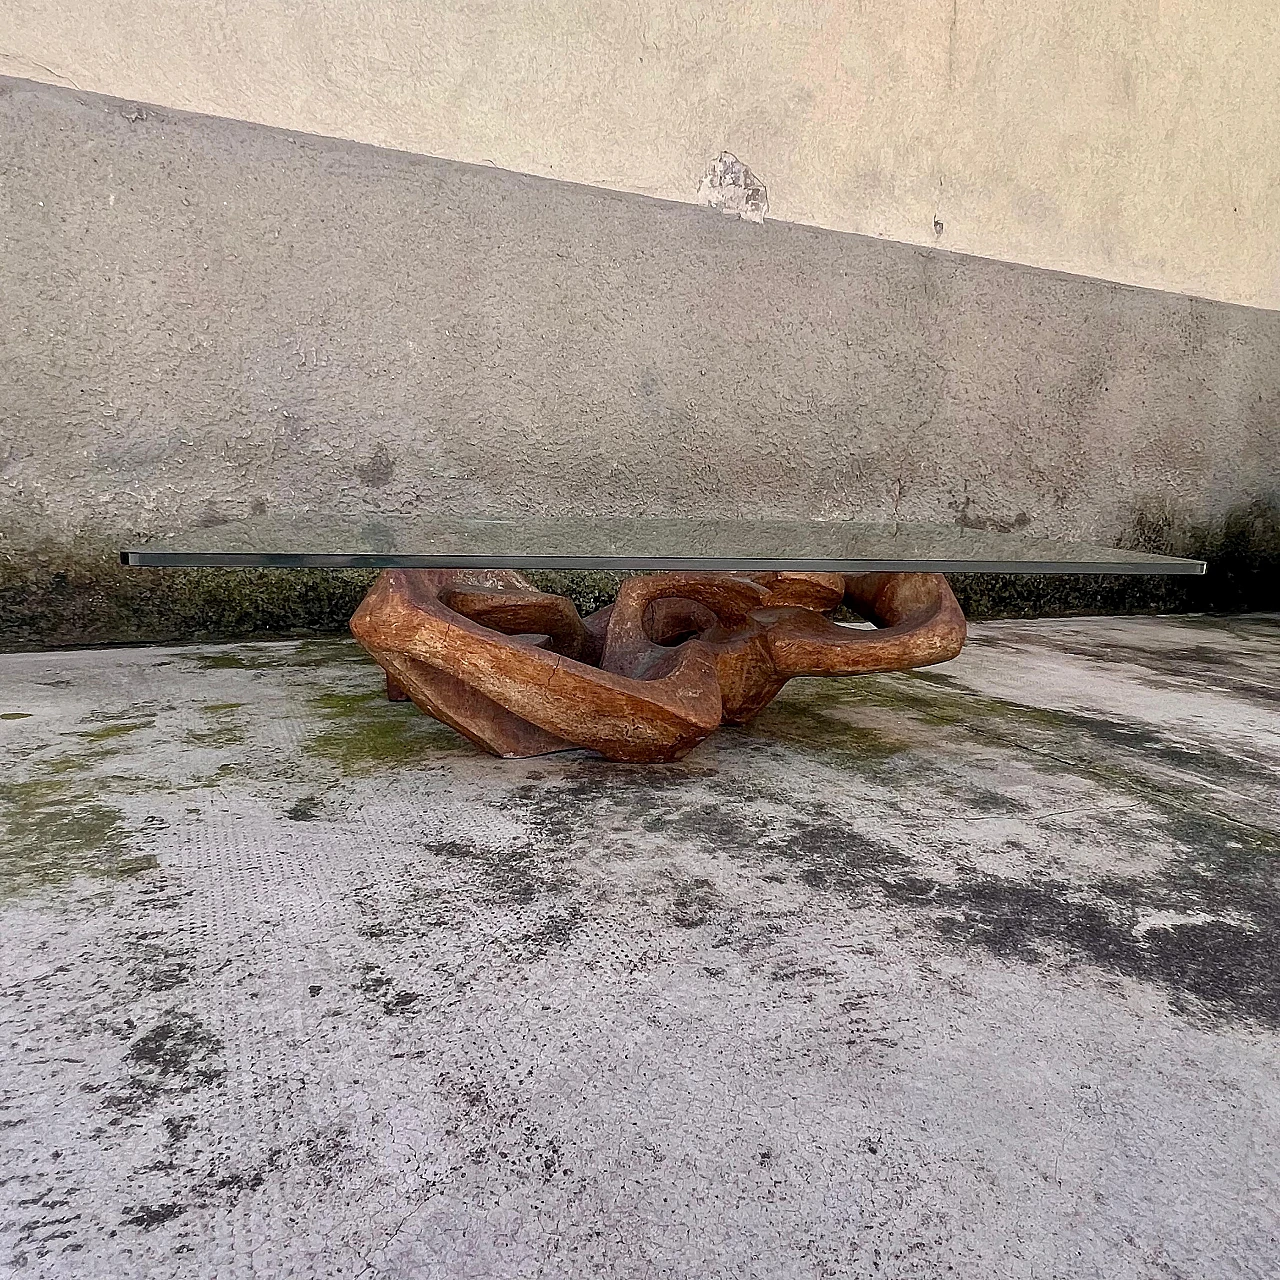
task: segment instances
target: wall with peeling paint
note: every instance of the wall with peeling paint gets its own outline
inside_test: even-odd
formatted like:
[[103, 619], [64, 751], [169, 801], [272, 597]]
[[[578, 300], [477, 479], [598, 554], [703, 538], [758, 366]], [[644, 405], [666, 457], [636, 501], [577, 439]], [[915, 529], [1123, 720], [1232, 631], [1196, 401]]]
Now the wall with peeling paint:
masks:
[[690, 202], [711, 159], [726, 148], [752, 167], [767, 187], [772, 217], [1245, 303], [1280, 308], [1280, 243], [1272, 209], [1280, 181], [1280, 9], [1270, 0], [1124, 0], [899, 0], [835, 3], [812, 0], [689, 0], [637, 6], [616, 0], [527, 2], [315, 0], [302, 9], [288, 0], [130, 0], [27, 0], [0, 8], [0, 71], [168, 105]]

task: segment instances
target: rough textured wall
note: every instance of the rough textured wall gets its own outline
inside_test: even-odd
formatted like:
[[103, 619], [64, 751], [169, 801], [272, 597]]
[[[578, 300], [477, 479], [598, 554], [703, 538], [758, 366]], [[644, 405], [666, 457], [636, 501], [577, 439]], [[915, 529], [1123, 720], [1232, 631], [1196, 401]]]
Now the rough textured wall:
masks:
[[[761, 514], [942, 520], [1054, 534], [1202, 546], [1252, 503], [1266, 540], [1266, 505], [1280, 491], [1280, 315], [794, 225], [745, 223], [687, 206], [6, 80], [0, 87], [0, 512], [11, 600], [25, 600], [21, 637], [39, 637], [41, 603], [80, 581], [71, 613], [92, 607], [85, 569], [126, 535], [269, 511], [367, 506], [493, 513]], [[57, 636], [123, 637], [127, 630], [57, 623]]]
[[877, 0], [877, 4], [811, 0], [677, 0], [639, 5], [622, 0], [379, 0], [315, 0], [301, 9], [293, 0], [28, 0], [0, 8], [0, 71], [200, 111], [679, 200], [692, 200], [710, 160], [727, 147], [766, 183], [774, 217], [1258, 305], [1280, 306], [1280, 246], [1272, 208], [1280, 180], [1280, 9], [1270, 0], [1139, 2], [1118, 0]]

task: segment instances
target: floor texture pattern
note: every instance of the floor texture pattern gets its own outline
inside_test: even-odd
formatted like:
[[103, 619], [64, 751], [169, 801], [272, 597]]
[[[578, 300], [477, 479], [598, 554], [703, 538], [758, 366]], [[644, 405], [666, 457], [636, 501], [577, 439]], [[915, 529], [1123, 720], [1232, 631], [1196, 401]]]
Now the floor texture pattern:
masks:
[[1086, 619], [977, 625], [959, 660], [918, 674], [793, 683], [750, 729], [720, 731], [679, 765], [618, 767], [579, 753], [509, 763], [489, 758], [409, 705], [382, 701], [380, 673], [346, 640], [0, 655], [0, 1274], [60, 1277], [608, 1277], [612, 1278], [973, 1277], [1199, 1280], [1280, 1274], [1280, 618], [1232, 619]]

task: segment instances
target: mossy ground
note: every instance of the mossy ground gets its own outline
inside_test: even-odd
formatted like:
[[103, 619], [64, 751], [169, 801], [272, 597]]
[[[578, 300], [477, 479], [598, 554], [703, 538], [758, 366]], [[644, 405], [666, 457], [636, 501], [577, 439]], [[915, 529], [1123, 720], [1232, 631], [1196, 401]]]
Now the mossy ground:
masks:
[[[1279, 926], [1280, 835], [1260, 822], [1256, 798], [1275, 788], [1274, 765], [1201, 733], [1193, 742], [1120, 712], [1054, 708], [982, 692], [952, 668], [851, 679], [794, 681], [750, 726], [724, 730], [683, 762], [661, 767], [617, 766], [575, 752], [540, 762], [491, 762], [455, 732], [406, 704], [385, 701], [381, 673], [349, 638], [171, 650], [156, 662], [151, 700], [139, 700], [118, 680], [116, 698], [68, 722], [39, 723], [19, 697], [5, 729], [16, 736], [0, 788], [0, 880], [9, 894], [70, 881], [111, 881], [157, 867], [145, 809], [207, 804], [211, 797], [252, 796], [292, 823], [337, 822], [368, 786], [396, 789], [410, 776], [447, 788], [453, 772], [485, 779], [479, 797], [510, 776], [506, 806], [560, 851], [516, 844], [501, 853], [502, 876], [562, 884], [561, 861], [596, 827], [709, 846], [767, 876], [908, 908], [952, 943], [1026, 958], [1066, 952], [1166, 986], [1188, 1001], [1280, 1024]], [[1061, 856], [1082, 857], [1080, 840], [1163, 850], [1159, 875], [1062, 875]], [[1231, 626], [1196, 621], [1194, 644], [1163, 644], [1179, 665], [1163, 675], [1189, 686], [1205, 672], [1221, 683]], [[1001, 857], [1041, 854], [1042, 871], [1028, 883], [974, 865], [969, 850], [994, 841]], [[1132, 933], [1143, 912], [1203, 919], [1197, 952], [1179, 930]], [[458, 839], [434, 842], [437, 853], [490, 865], [490, 854]], [[76, 680], [45, 677], [29, 686], [47, 701]], [[1085, 672], [1111, 660], [1068, 637]], [[1121, 659], [1135, 673], [1145, 631], [1135, 628]], [[975, 653], [1000, 651], [1000, 633], [978, 633]], [[1246, 987], [1232, 988], [1225, 971], [1234, 964], [1251, 976]], [[972, 834], [985, 821], [1003, 836]], [[1249, 690], [1242, 667], [1235, 697]]]
[[388, 702], [380, 688], [354, 693], [320, 693], [310, 696], [309, 705], [317, 714], [322, 726], [309, 734], [303, 749], [307, 754], [337, 766], [345, 776], [360, 776], [405, 766], [419, 765], [460, 752], [471, 753], [471, 745], [446, 726], [418, 712], [409, 702]]
[[[1260, 1185], [1255, 1161], [1278, 1149], [1276, 1039], [1280, 1032], [1280, 846], [1274, 765], [1276, 644], [1264, 622], [1139, 620], [976, 624], [970, 647], [944, 670], [792, 683], [752, 725], [717, 732], [681, 762], [617, 766], [579, 751], [531, 760], [495, 760], [405, 703], [385, 702], [381, 672], [350, 639], [4, 655], [5, 715], [0, 727], [1, 1152], [33, 1239], [91, 1248], [123, 1239], [108, 1275], [140, 1257], [198, 1256], [211, 1235], [275, 1216], [288, 1225], [280, 1257], [297, 1251], [291, 1204], [322, 1205], [328, 1222], [354, 1203], [351, 1239], [363, 1248], [372, 1215], [391, 1237], [405, 1218], [405, 1177], [417, 1205], [511, 1201], [571, 1223], [588, 1195], [614, 1211], [620, 1157], [651, 1182], [656, 1215], [727, 1185], [725, 1214], [745, 1199], [789, 1212], [818, 1185], [789, 1256], [830, 1227], [832, 1205], [863, 1187], [845, 1238], [866, 1238], [865, 1204], [883, 1199], [888, 1240], [923, 1187], [976, 1187], [963, 1216], [985, 1222], [998, 1193], [1025, 1220], [1027, 1197], [1045, 1196], [1088, 1230], [1060, 1252], [1068, 1270], [1113, 1202], [1104, 1269], [1143, 1205], [1167, 1214], [1148, 1239], [1177, 1239], [1190, 1222], [1229, 1221]], [[1252, 1275], [1275, 1250], [1263, 1222], [1246, 1258]], [[1206, 1182], [1222, 1190], [1207, 1213], [1186, 1210]], [[1103, 1198], [1098, 1153], [1115, 1152]], [[955, 1254], [938, 1252], [926, 1271], [943, 1275]], [[1217, 1254], [1184, 1274], [1221, 1274]], [[336, 1273], [356, 1254], [343, 1251], [319, 1270]], [[885, 1187], [886, 1154], [904, 1174]], [[383, 1186], [382, 1217], [364, 1212]]]
[[120, 809], [103, 798], [100, 787], [55, 776], [23, 781], [0, 781], [0, 895], [81, 876], [114, 878], [154, 867], [154, 857], [133, 847], [132, 830]]

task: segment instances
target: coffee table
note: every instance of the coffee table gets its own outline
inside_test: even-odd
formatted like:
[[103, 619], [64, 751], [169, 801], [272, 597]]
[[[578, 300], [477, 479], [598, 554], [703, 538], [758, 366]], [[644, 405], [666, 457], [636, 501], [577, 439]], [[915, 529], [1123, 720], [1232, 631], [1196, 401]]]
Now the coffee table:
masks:
[[[1126, 550], [948, 526], [821, 521], [571, 517], [524, 520], [358, 513], [221, 523], [154, 538], [120, 552], [130, 566], [375, 568], [383, 570], [351, 620], [352, 634], [386, 672], [388, 697], [409, 700], [496, 755], [518, 758], [583, 747], [617, 761], [652, 762], [679, 759], [722, 723], [748, 722], [793, 678], [899, 671], [946, 661], [961, 651], [967, 627], [945, 573], [1201, 574], [1204, 562]], [[570, 599], [538, 590], [521, 569], [643, 570], [622, 582], [615, 603], [582, 618]], [[873, 625], [870, 629], [835, 622], [831, 616], [843, 606]]]

